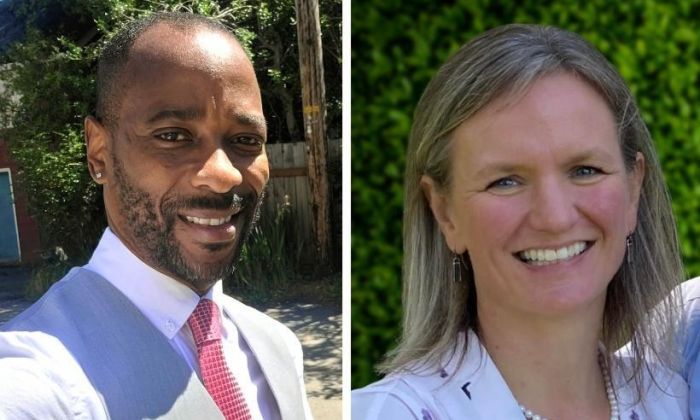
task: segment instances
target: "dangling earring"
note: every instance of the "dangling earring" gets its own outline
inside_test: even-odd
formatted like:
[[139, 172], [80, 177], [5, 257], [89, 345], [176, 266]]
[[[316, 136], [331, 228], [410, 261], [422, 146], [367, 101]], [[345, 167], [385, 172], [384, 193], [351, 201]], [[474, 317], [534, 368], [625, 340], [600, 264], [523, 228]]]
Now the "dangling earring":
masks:
[[461, 272], [460, 259], [456, 252], [455, 254], [453, 251], [452, 271], [453, 269], [453, 281], [456, 283], [461, 282]]
[[462, 266], [465, 271], [469, 271], [469, 267], [464, 260], [463, 254], [459, 254], [453, 251], [453, 259], [452, 263], [453, 277], [454, 282], [462, 282]]
[[633, 241], [633, 233], [632, 233], [626, 237], [626, 260], [628, 264], [632, 264], [632, 257], [631, 252], [632, 252], [631, 248]]

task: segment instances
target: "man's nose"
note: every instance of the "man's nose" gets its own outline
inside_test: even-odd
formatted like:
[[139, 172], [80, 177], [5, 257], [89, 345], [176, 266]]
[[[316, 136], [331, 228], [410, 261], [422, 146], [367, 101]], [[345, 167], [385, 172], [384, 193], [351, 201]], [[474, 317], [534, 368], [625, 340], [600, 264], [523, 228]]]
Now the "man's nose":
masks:
[[222, 149], [218, 148], [210, 154], [196, 174], [192, 182], [195, 187], [202, 188], [207, 188], [216, 193], [225, 193], [229, 191], [234, 187], [242, 183], [242, 174], [233, 164], [226, 153]]
[[564, 182], [555, 182], [548, 182], [535, 188], [533, 193], [530, 217], [530, 223], [533, 228], [539, 231], [554, 233], [559, 233], [564, 232], [572, 228], [575, 224], [579, 216], [576, 201], [576, 193], [572, 187]]

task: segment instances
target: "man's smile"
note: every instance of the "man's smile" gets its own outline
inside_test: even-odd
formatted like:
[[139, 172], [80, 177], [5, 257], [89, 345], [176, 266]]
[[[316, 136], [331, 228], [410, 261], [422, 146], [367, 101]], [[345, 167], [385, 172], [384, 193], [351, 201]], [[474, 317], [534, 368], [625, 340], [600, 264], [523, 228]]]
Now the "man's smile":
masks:
[[185, 219], [189, 222], [200, 225], [209, 226], [219, 226], [231, 220], [232, 215], [227, 217], [218, 219], [219, 218], [202, 218], [190, 216], [185, 216]]
[[205, 244], [235, 242], [237, 235], [236, 225], [240, 222], [241, 207], [235, 210], [228, 210], [225, 212], [218, 210], [196, 210], [180, 213], [178, 218], [185, 227], [188, 236], [200, 243]]
[[[242, 196], [235, 194], [225, 198], [196, 198], [181, 200], [174, 206], [187, 208], [177, 211], [178, 219], [186, 225], [197, 237], [198, 242], [228, 242], [235, 239], [236, 230], [235, 226], [239, 220], [238, 216], [245, 211], [251, 199], [247, 196]], [[173, 208], [172, 204], [167, 207]]]

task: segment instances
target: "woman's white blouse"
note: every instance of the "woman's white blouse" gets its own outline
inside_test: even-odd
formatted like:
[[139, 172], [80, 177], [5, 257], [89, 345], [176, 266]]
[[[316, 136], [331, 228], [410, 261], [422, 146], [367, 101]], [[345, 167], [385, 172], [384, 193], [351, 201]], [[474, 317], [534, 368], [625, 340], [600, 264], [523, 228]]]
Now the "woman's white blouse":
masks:
[[[470, 344], [462, 364], [457, 355], [444, 363], [442, 368], [424, 373], [403, 373], [393, 374], [375, 383], [352, 392], [351, 416], [355, 420], [430, 420], [463, 419], [476, 420], [497, 419], [504, 420], [524, 418], [518, 404], [498, 370], [474, 333], [469, 330], [468, 339]], [[660, 367], [653, 375], [660, 386], [651, 385], [641, 402], [635, 402], [633, 384], [625, 384], [619, 366], [628, 359], [616, 357], [613, 366], [613, 383], [617, 394], [621, 420], [688, 419], [688, 386], [680, 376]], [[461, 333], [457, 348], [464, 348], [464, 339]], [[644, 371], [645, 379], [649, 383], [648, 373]]]

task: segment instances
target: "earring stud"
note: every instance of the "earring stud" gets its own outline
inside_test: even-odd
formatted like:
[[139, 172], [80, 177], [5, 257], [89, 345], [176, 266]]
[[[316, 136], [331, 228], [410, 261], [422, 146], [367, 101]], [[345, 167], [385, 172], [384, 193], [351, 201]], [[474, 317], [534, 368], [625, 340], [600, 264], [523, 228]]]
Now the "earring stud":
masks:
[[97, 172], [95, 175], [96, 178], [99, 179], [102, 177], [102, 173], [101, 172]]

